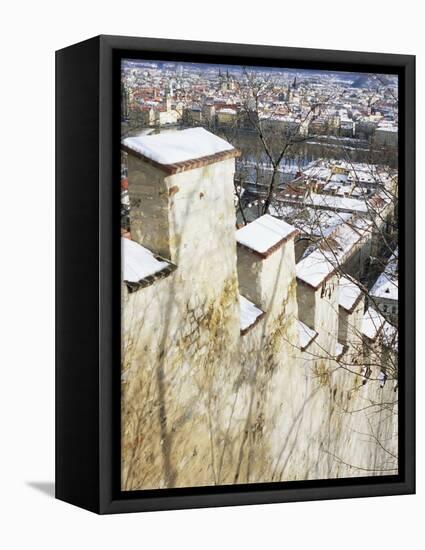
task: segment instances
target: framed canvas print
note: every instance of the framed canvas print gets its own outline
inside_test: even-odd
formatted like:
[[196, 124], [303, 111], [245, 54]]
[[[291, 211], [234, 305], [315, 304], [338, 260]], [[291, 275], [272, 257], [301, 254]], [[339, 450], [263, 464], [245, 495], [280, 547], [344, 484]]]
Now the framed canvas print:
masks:
[[413, 493], [414, 489], [414, 329], [414, 56], [100, 36], [58, 51], [56, 88], [57, 242], [56, 497], [99, 513], [109, 513]]

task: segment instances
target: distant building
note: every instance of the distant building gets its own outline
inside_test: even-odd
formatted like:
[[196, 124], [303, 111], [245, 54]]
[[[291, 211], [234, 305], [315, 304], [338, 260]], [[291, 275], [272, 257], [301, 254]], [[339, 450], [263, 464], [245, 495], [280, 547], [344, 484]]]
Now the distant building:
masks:
[[183, 120], [186, 125], [191, 126], [198, 126], [203, 121], [203, 117], [202, 108], [198, 105], [193, 105], [189, 107], [185, 107], [183, 111]]
[[396, 147], [398, 144], [398, 128], [395, 124], [387, 123], [380, 123], [376, 129], [374, 137], [374, 145], [386, 147], [384, 146]]
[[205, 120], [209, 122], [213, 122], [215, 117], [215, 107], [213, 103], [205, 103], [202, 108], [202, 115]]
[[355, 134], [355, 127], [356, 129], [355, 123], [353, 120], [346, 118], [341, 118], [340, 120], [340, 124], [339, 133], [341, 137], [346, 137], [353, 138]]
[[223, 126], [236, 126], [237, 116], [238, 114], [236, 109], [231, 107], [225, 107], [217, 110], [216, 115], [216, 122], [218, 127]]
[[376, 128], [378, 123], [377, 121], [367, 117], [363, 117], [356, 121], [356, 127], [355, 132], [356, 138], [365, 140], [370, 141], [370, 140], [374, 134]]

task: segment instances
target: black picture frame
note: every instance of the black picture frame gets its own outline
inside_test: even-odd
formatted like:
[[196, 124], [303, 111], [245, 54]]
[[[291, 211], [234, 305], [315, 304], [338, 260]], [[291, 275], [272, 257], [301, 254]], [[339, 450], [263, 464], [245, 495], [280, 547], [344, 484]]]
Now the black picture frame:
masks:
[[[310, 500], [410, 494], [415, 491], [415, 56], [338, 51], [111, 36], [99, 36], [56, 52], [56, 498], [100, 514]], [[399, 457], [400, 472], [395, 476], [192, 488], [121, 492], [119, 483], [120, 377], [120, 271], [119, 188], [113, 183], [119, 180], [120, 102], [119, 60], [124, 56], [150, 60], [157, 59], [326, 69], [399, 74], [399, 78], [400, 306]]]

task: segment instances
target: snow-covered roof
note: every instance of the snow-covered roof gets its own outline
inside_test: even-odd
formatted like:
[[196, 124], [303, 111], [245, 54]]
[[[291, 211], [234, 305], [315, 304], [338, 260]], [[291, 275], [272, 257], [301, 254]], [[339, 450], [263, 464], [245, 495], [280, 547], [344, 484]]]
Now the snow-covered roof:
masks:
[[384, 317], [378, 312], [370, 306], [363, 316], [362, 329], [362, 333], [366, 336], [371, 340], [375, 339], [382, 327], [385, 321]]
[[318, 288], [321, 283], [324, 282], [329, 275], [334, 272], [335, 268], [320, 249], [316, 249], [310, 254], [302, 259], [296, 266], [296, 272], [297, 278], [301, 280], [314, 288]]
[[398, 301], [398, 284], [397, 273], [398, 251], [396, 250], [394, 254], [390, 258], [384, 272], [382, 272], [374, 284], [370, 292], [371, 295], [377, 298], [382, 298]]
[[[334, 173], [331, 177], [329, 181], [333, 183], [346, 183], [348, 178], [346, 174]], [[326, 185], [325, 188], [326, 190]]]
[[370, 291], [371, 295], [377, 298], [383, 298], [398, 301], [398, 285], [396, 280], [389, 278], [387, 274], [384, 271], [378, 278]]
[[224, 114], [229, 114], [236, 115], [237, 113], [238, 112], [234, 109], [230, 108], [223, 108], [218, 111], [219, 114], [223, 113]]
[[303, 233], [320, 237], [326, 237], [332, 233], [339, 225], [350, 220], [352, 214], [336, 212], [332, 210], [316, 209], [312, 207], [306, 207], [300, 210], [298, 205], [289, 205], [277, 201], [270, 206], [270, 212], [292, 224]]
[[398, 328], [393, 325], [386, 320], [382, 328], [382, 339], [383, 343], [386, 347], [390, 348], [394, 351], [398, 351]]
[[303, 257], [310, 255], [313, 250], [320, 249], [327, 258], [335, 267], [339, 267], [345, 260], [353, 248], [366, 234], [371, 232], [372, 225], [371, 221], [355, 215], [350, 215], [350, 217], [340, 224], [331, 232], [324, 233], [323, 238], [319, 243], [315, 243], [309, 246], [304, 253]]
[[294, 235], [297, 231], [295, 227], [266, 213], [259, 218], [238, 230], [237, 229], [236, 236], [237, 242], [253, 251], [262, 257], [266, 257], [280, 246], [285, 240]]
[[341, 250], [341, 255], [351, 250], [351, 249], [364, 235], [371, 234], [373, 224], [370, 220], [354, 215], [336, 227], [335, 231], [328, 236], [335, 239]]
[[161, 133], [154, 135], [142, 135], [135, 137], [129, 137], [123, 140], [123, 145], [127, 148], [158, 164], [167, 165], [198, 159], [227, 151], [235, 150], [233, 146], [223, 139], [209, 132], [203, 128], [192, 128], [179, 131]]
[[384, 124], [383, 122], [378, 125], [377, 130], [382, 131], [394, 132], [398, 132], [398, 126], [394, 124], [388, 123], [390, 124]]
[[316, 207], [341, 210], [347, 210], [351, 212], [364, 213], [368, 213], [368, 207], [364, 200], [360, 200], [347, 197], [342, 197], [330, 195], [311, 193], [306, 199], [306, 204], [311, 204]]
[[166, 268], [170, 266], [168, 261], [156, 259], [153, 253], [134, 241], [125, 238], [121, 238], [122, 256], [122, 264], [123, 280], [126, 282], [137, 283], [149, 276], [154, 275]]
[[312, 177], [318, 179], [326, 180], [331, 176], [332, 172], [332, 171], [330, 167], [314, 165], [304, 170], [303, 173], [308, 177]]
[[358, 300], [361, 294], [361, 290], [357, 285], [344, 276], [340, 278], [339, 285], [339, 306], [350, 312], [353, 308]]
[[264, 312], [243, 296], [239, 294], [240, 314], [240, 329], [242, 333], [245, 333], [251, 326], [255, 324], [260, 317], [264, 315]]
[[316, 338], [318, 333], [299, 320], [297, 320], [298, 327], [299, 343], [301, 350], [305, 350], [312, 341]]
[[278, 198], [279, 201], [298, 205], [298, 206], [318, 208], [337, 211], [355, 213], [365, 215], [370, 211], [366, 201], [354, 198], [337, 195], [311, 193], [307, 196], [297, 195], [295, 198], [284, 196], [281, 193]]

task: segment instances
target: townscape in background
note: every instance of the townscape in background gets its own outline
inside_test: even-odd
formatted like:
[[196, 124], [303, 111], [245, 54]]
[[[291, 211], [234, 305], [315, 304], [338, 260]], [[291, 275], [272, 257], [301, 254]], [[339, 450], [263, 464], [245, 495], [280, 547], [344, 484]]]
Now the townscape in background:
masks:
[[[184, 63], [125, 60], [122, 67], [121, 105], [122, 109], [122, 136], [149, 135], [201, 126], [226, 139], [243, 153], [236, 161], [235, 186], [235, 202], [239, 227], [267, 213], [291, 223], [302, 232], [296, 243], [296, 261], [313, 250], [311, 246], [325, 240], [324, 246], [329, 245], [329, 238], [351, 225], [353, 239], [357, 240], [359, 231], [370, 232], [377, 219], [386, 221], [385, 227], [380, 226], [370, 247], [351, 257], [348, 243], [340, 256], [348, 256], [351, 275], [367, 286], [381, 311], [396, 325], [398, 310], [397, 276], [398, 236], [396, 211], [398, 146], [398, 81], [397, 76], [289, 69], [218, 66]], [[122, 220], [123, 234], [129, 230], [126, 158], [122, 163]], [[278, 165], [274, 167], [261, 142], [260, 130], [273, 150], [273, 141], [277, 142], [278, 150], [270, 153], [279, 156], [279, 141], [287, 148]], [[264, 207], [274, 170], [278, 180], [266, 211]], [[372, 222], [357, 229], [355, 220], [372, 218]], [[258, 97], [254, 98], [253, 87], [259, 90]]]
[[398, 83], [394, 75], [124, 60], [122, 67], [121, 105], [122, 381], [122, 488], [126, 490], [313, 479], [322, 479], [395, 474], [398, 470]]

